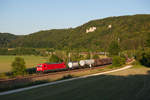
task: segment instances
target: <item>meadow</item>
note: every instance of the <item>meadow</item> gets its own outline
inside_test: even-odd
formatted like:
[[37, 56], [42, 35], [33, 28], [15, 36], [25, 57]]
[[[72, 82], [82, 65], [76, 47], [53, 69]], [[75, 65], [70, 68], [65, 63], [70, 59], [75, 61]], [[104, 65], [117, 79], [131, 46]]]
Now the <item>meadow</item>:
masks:
[[19, 100], [45, 100], [49, 99], [56, 100], [103, 100], [150, 100], [150, 94], [149, 96], [150, 87], [149, 89], [150, 79], [150, 68], [142, 67], [134, 67], [129, 69], [104, 75], [102, 75], [81, 79], [71, 81], [53, 85], [49, 86], [42, 87], [21, 92], [7, 95], [1, 96], [0, 97], [3, 100], [8, 100], [12, 99]]
[[11, 71], [11, 65], [15, 58], [16, 57], [20, 57], [24, 58], [24, 59], [26, 63], [26, 67], [29, 68], [35, 67], [37, 64], [42, 63], [47, 61], [47, 57], [37, 56], [27, 55], [29, 56], [0, 56], [0, 73]]

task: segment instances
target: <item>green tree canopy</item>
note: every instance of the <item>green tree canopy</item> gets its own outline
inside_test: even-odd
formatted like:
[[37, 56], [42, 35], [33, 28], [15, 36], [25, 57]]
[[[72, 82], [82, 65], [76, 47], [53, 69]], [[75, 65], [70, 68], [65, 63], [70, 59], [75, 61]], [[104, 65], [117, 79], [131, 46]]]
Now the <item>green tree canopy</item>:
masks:
[[115, 56], [113, 57], [112, 66], [118, 67], [123, 65], [124, 63], [125, 65], [125, 60], [126, 62], [125, 58], [117, 56]]
[[89, 53], [87, 54], [85, 59], [91, 59], [91, 54]]
[[79, 54], [80, 53], [72, 53], [71, 55], [71, 59], [70, 57], [71, 61], [79, 61], [84, 59], [84, 56]]
[[93, 55], [92, 59], [93, 58], [94, 59], [98, 59], [99, 57], [97, 54]]
[[146, 40], [146, 47], [150, 47], [150, 34], [149, 32]]
[[[119, 43], [122, 50], [135, 50], [139, 48], [140, 47], [144, 47], [143, 43], [145, 43], [147, 38], [148, 38], [148, 34], [150, 25], [150, 16], [149, 14], [147, 15], [140, 15], [126, 16], [110, 17], [102, 19], [93, 20], [75, 28], [61, 29], [56, 29], [41, 31], [37, 32], [27, 35], [18, 35], [20, 36], [3, 33], [5, 34], [0, 34], [0, 47], [13, 48], [19, 47], [30, 48], [52, 48], [60, 50], [60, 49], [73, 50], [84, 50], [97, 51], [95, 50], [105, 51], [109, 45], [110, 41], [114, 41], [117, 36], [121, 39], [120, 43]], [[86, 30], [93, 26], [96, 27], [96, 30], [92, 32], [86, 33]], [[111, 29], [107, 26], [112, 25]]]
[[24, 75], [26, 73], [25, 69], [26, 71], [26, 67], [24, 59], [20, 57], [16, 57], [14, 61], [12, 63], [12, 71], [14, 76], [20, 75]]
[[64, 61], [56, 55], [52, 54], [49, 59], [48, 61], [51, 63], [54, 63], [57, 62], [55, 63], [62, 62]]
[[147, 50], [142, 50], [137, 52], [136, 55], [136, 60], [140, 62], [141, 64], [145, 66], [150, 67], [150, 49], [145, 49]]
[[112, 41], [110, 45], [109, 46], [108, 50], [111, 56], [112, 55], [118, 55], [120, 51], [120, 46], [119, 46], [117, 41]]

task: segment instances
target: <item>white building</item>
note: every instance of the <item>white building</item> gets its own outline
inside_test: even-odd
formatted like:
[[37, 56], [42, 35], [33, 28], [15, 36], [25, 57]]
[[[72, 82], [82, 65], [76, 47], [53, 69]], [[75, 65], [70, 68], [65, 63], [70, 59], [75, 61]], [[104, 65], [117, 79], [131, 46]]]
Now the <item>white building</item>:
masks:
[[112, 29], [112, 25], [108, 25], [109, 30], [111, 27]]
[[88, 29], [86, 29], [86, 33], [93, 32], [96, 30], [96, 27], [91, 27]]

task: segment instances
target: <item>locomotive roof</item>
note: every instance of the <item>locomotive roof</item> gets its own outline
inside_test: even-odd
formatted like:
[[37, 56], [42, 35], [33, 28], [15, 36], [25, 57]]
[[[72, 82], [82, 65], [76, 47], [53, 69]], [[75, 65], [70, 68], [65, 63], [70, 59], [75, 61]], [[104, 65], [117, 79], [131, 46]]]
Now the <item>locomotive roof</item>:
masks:
[[43, 64], [59, 64], [63, 62], [53, 63], [47, 63], [49, 62]]

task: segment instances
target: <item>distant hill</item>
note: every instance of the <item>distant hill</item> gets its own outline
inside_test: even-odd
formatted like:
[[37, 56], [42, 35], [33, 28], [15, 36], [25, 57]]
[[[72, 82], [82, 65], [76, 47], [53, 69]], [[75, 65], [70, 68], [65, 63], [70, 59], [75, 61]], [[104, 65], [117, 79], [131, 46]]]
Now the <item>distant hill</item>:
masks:
[[0, 47], [7, 47], [9, 43], [13, 40], [17, 39], [18, 36], [8, 33], [0, 33]]
[[96, 50], [97, 49], [106, 50], [111, 42], [111, 41], [116, 40], [120, 45], [123, 50], [130, 49], [136, 49], [144, 46], [145, 41], [147, 38], [149, 32], [150, 34], [150, 15], [145, 15], [140, 14], [142, 15], [124, 16], [114, 17], [110, 17], [102, 19], [94, 20], [88, 22], [82, 25], [75, 28], [63, 29], [55, 29], [43, 31], [36, 32], [28, 35], [22, 36], [17, 36], [10, 34], [9, 35], [5, 34], [7, 38], [3, 39], [1, 36], [3, 34], [0, 34], [0, 40], [1, 41], [0, 46], [13, 47], [23, 47], [44, 48], [50, 48], [65, 49], [72, 48], [87, 49], [92, 49]]

